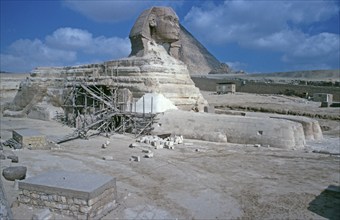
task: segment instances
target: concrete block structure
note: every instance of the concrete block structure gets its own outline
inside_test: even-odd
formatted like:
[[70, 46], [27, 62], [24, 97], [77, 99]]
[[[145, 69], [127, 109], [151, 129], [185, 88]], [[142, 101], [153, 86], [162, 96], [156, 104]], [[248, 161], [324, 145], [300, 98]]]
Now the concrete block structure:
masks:
[[217, 83], [216, 88], [216, 92], [219, 94], [223, 94], [230, 93], [234, 94], [236, 91], [236, 87], [235, 83], [228, 82], [225, 82], [221, 83]]
[[12, 134], [12, 138], [19, 143], [24, 147], [28, 147], [32, 149], [40, 149], [45, 147], [47, 143], [45, 135], [44, 135], [40, 133], [36, 130], [32, 129], [20, 129], [16, 130], [13, 130]]
[[324, 93], [314, 93], [313, 96], [313, 101], [319, 102], [323, 102], [332, 103], [333, 101], [333, 96], [332, 94]]
[[18, 199], [20, 203], [25, 204], [29, 206], [41, 208], [47, 208], [56, 213], [73, 217], [77, 219], [99, 219], [104, 216], [113, 209], [116, 205], [117, 192], [116, 191], [116, 179], [110, 176], [100, 174], [59, 171], [54, 171], [26, 179], [26, 180], [19, 182], [19, 195]]

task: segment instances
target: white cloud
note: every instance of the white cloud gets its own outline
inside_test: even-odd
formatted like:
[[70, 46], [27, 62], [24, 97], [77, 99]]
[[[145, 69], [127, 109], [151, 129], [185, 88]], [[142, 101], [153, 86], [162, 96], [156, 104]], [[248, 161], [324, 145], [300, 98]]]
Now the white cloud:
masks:
[[53, 34], [46, 37], [46, 44], [51, 47], [66, 50], [77, 50], [87, 54], [108, 55], [112, 55], [112, 58], [118, 58], [123, 56], [127, 56], [130, 50], [130, 42], [128, 38], [123, 38], [113, 37], [109, 38], [102, 36], [96, 37], [94, 38], [91, 33], [86, 30], [79, 29], [66, 27], [67, 28], [60, 28], [53, 32]]
[[26, 72], [30, 70], [39, 65], [62, 65], [60, 64], [71, 62], [76, 60], [76, 51], [66, 51], [49, 47], [41, 41], [37, 39], [33, 40], [24, 39], [20, 39], [11, 44], [8, 48], [6, 53], [1, 54], [0, 60], [1, 66], [1, 70], [11, 71], [16, 72]]
[[235, 71], [243, 70], [243, 69], [247, 67], [247, 64], [242, 62], [236, 61], [232, 62], [230, 61], [225, 63]]
[[287, 63], [295, 64], [302, 67], [304, 66], [309, 69], [313, 67], [334, 68], [334, 67], [339, 68], [340, 50], [340, 36], [336, 34], [326, 33], [320, 33], [313, 36], [307, 37], [302, 41], [298, 44], [296, 44], [294, 49], [290, 50], [286, 50], [281, 60]]
[[92, 43], [92, 34], [85, 30], [78, 29], [67, 27], [65, 28], [60, 28], [55, 31], [54, 31], [52, 35], [46, 37], [46, 43], [51, 46], [54, 47], [62, 49], [71, 50], [83, 48]]
[[141, 12], [143, 10], [155, 5], [162, 6], [171, 6], [175, 7], [181, 5], [183, 1], [145, 1], [147, 0], [139, 1], [113, 0], [91, 0], [83, 1], [65, 0], [64, 5], [69, 8], [80, 13], [93, 20], [103, 22], [115, 22], [129, 19], [133, 17], [137, 17]]
[[131, 46], [129, 38], [122, 38], [114, 37], [108, 38], [101, 36], [103, 37], [98, 37], [94, 39], [93, 38], [93, 43], [91, 47], [87, 52], [93, 54], [101, 53], [103, 54], [112, 55], [114, 59], [115, 58], [119, 58], [128, 56], [131, 50]]
[[297, 46], [293, 51], [292, 49], [292, 55], [296, 57], [308, 57], [323, 56], [328, 54], [332, 54], [335, 55], [339, 53], [340, 45], [340, 36], [336, 34], [328, 33], [321, 33], [307, 38], [299, 44]]
[[0, 69], [5, 71], [22, 72], [27, 72], [38, 66], [57, 66], [74, 65], [80, 63], [88, 63], [94, 61], [103, 61], [125, 57], [130, 53], [130, 42], [128, 38], [121, 39], [123, 38], [114, 37], [108, 38], [103, 36], [95, 37], [86, 30], [71, 28], [59, 28], [50, 35], [46, 36], [44, 42], [39, 39], [30, 40], [28, 39], [20, 39], [12, 43], [0, 57]]
[[306, 28], [310, 25], [317, 25], [317, 22], [327, 21], [326, 20], [335, 16], [339, 17], [339, 6], [333, 1], [252, 1], [232, 0], [216, 5], [211, 5], [208, 7], [193, 7], [186, 16], [184, 20], [184, 25], [196, 36], [202, 36], [204, 42], [208, 42], [218, 44], [236, 43], [244, 48], [273, 51], [282, 53], [282, 61], [290, 63], [315, 62], [322, 61], [330, 65], [333, 61], [332, 56], [339, 59], [339, 35], [330, 33], [317, 33], [312, 35], [304, 32], [302, 27]]

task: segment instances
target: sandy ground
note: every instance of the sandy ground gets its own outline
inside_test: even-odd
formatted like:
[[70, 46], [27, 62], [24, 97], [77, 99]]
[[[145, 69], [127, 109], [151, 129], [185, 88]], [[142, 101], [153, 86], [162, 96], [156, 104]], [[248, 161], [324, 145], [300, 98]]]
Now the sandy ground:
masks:
[[[110, 144], [108, 148], [102, 150], [101, 146], [108, 138], [99, 136], [84, 140], [79, 139], [61, 144], [61, 147], [50, 150], [30, 150], [26, 149], [18, 150], [4, 149], [5, 155], [14, 154], [19, 156], [19, 165], [28, 166], [27, 176], [29, 177], [53, 170], [83, 171], [107, 174], [117, 178], [118, 200], [117, 208], [103, 219], [233, 219], [237, 218], [254, 219], [280, 219], [284, 218], [295, 219], [340, 219], [340, 213], [337, 208], [340, 204], [340, 198], [339, 193], [327, 194], [327, 188], [332, 185], [339, 187], [340, 183], [340, 157], [332, 155], [312, 153], [312, 149], [323, 149], [329, 146], [340, 149], [339, 137], [337, 128], [338, 122], [327, 120], [323, 124], [330, 126], [329, 134], [324, 135], [324, 139], [317, 142], [308, 142], [305, 150], [297, 151], [258, 147], [226, 143], [222, 144], [191, 140], [184, 141], [193, 145], [177, 145], [174, 150], [162, 149], [154, 150], [154, 158], [144, 158], [139, 162], [134, 162], [129, 160], [132, 155], [143, 156], [142, 149], [149, 147], [129, 148], [129, 144], [134, 142], [134, 136], [128, 135], [116, 134], [110, 137]], [[61, 136], [69, 133], [73, 130], [54, 122], [47, 122], [28, 119], [20, 119], [1, 117], [0, 132], [3, 141], [10, 138], [12, 129], [25, 128], [33, 128], [48, 136]], [[33, 213], [39, 211], [23, 205], [18, 206], [15, 201], [18, 193], [13, 182], [8, 181], [1, 177], [5, 193], [12, 208], [14, 219], [30, 219]], [[236, 95], [229, 99], [227, 95], [218, 97], [204, 93], [205, 97], [210, 101], [216, 98], [216, 102], [247, 101], [246, 95]], [[1, 168], [18, 165], [7, 160], [0, 160]], [[111, 156], [115, 159], [111, 161], [103, 160], [102, 156]], [[68, 219], [64, 215], [56, 218]], [[250, 95], [247, 100], [255, 100]], [[291, 100], [289, 97], [282, 99]]]

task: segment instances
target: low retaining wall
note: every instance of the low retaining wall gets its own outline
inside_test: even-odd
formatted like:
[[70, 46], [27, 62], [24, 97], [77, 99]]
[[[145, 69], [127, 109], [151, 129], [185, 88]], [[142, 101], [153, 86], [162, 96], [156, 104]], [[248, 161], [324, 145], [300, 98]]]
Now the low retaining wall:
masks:
[[73, 173], [69, 172], [59, 171], [29, 178], [19, 183], [19, 197], [18, 199], [20, 203], [41, 208], [47, 208], [54, 212], [65, 215], [74, 217], [78, 219], [98, 219], [104, 216], [115, 207], [116, 201], [116, 182], [114, 178], [108, 176], [96, 174]]
[[301, 123], [279, 119], [254, 117], [238, 116], [222, 115], [203, 113], [188, 112], [175, 110], [176, 111], [168, 111], [159, 116], [158, 126], [154, 126], [153, 134], [161, 134], [165, 133], [182, 134], [184, 138], [195, 139], [218, 142], [226, 142], [242, 144], [256, 144], [267, 145], [278, 148], [295, 149], [304, 148], [305, 140], [304, 130]]

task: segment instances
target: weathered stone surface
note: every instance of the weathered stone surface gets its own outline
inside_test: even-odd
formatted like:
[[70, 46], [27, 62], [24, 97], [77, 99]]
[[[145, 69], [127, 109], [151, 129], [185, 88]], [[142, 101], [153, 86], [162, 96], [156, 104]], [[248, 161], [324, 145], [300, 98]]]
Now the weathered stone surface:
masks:
[[45, 209], [43, 210], [42, 210], [39, 212], [33, 214], [32, 220], [48, 220], [53, 219], [53, 215], [49, 209]]
[[13, 181], [17, 180], [21, 180], [25, 179], [27, 170], [27, 168], [23, 166], [16, 166], [14, 167], [8, 167], [4, 169], [3, 170], [2, 174], [6, 180]]
[[22, 147], [33, 149], [42, 148], [46, 147], [47, 143], [45, 135], [41, 134], [41, 133], [34, 129], [18, 129], [12, 131], [12, 136], [15, 141], [19, 143]]
[[155, 126], [152, 132], [154, 134], [163, 134], [166, 132], [171, 132], [175, 134], [181, 134], [186, 138], [204, 140], [218, 142], [226, 142], [242, 144], [259, 144], [263, 146], [271, 145], [271, 147], [291, 149], [299, 149], [304, 148], [305, 140], [304, 130], [302, 124], [293, 121], [269, 118], [251, 117], [209, 114], [205, 113], [199, 113], [180, 111], [176, 110], [166, 112], [162, 115], [159, 115], [159, 122], [163, 126]]
[[[149, 41], [154, 41], [164, 46], [164, 47], [170, 55], [184, 62], [188, 67], [190, 74], [194, 75], [199, 74], [207, 74], [211, 72], [218, 73], [228, 73], [232, 70], [225, 64], [220, 63], [192, 34], [181, 25], [180, 25], [178, 17], [172, 9], [167, 7], [153, 7], [144, 11], [143, 11], [136, 21], [129, 35], [131, 42], [132, 48], [130, 56], [143, 56], [147, 53]], [[164, 19], [165, 17], [171, 19]]]
[[295, 116], [283, 115], [285, 116], [277, 115], [274, 116], [274, 115], [270, 117], [272, 118], [283, 119], [300, 123], [303, 127], [304, 133], [306, 140], [321, 140], [323, 137], [322, 131], [318, 121], [314, 119], [309, 118], [300, 116]]
[[53, 213], [57, 213], [83, 219], [99, 219], [114, 208], [116, 201], [116, 188], [115, 179], [109, 176], [98, 174], [91, 174], [59, 171], [55, 171], [26, 179], [26, 180], [19, 182], [19, 196], [18, 201], [29, 206], [34, 206], [39, 208], [44, 207], [50, 209]]

